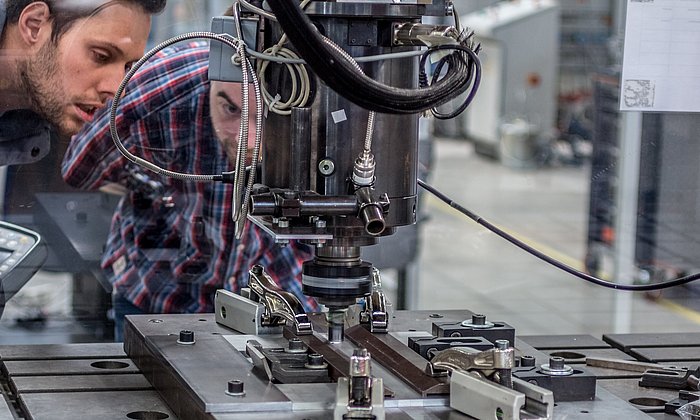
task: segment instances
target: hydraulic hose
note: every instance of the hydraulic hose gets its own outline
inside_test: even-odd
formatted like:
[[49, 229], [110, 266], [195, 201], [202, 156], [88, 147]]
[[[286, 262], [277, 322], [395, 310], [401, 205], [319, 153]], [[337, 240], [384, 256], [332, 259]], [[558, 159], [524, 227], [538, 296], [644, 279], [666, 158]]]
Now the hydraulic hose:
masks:
[[[427, 87], [415, 89], [397, 88], [380, 83], [357, 71], [352, 63], [323, 41], [322, 36], [303, 11], [297, 1], [283, 0], [267, 0], [283, 30], [300, 55], [320, 78], [333, 90], [359, 106], [372, 111], [394, 114], [409, 114], [418, 113], [442, 105], [455, 97], [468, 88], [470, 80], [466, 66], [459, 66], [436, 83]], [[463, 64], [465, 60], [456, 60]], [[459, 51], [452, 54], [461, 54]]]

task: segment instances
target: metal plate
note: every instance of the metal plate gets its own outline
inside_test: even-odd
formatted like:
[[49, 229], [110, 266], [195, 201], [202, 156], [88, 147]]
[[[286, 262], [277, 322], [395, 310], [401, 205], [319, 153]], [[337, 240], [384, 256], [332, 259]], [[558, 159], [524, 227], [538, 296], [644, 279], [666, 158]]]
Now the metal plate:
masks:
[[[429, 420], [470, 420], [472, 418], [448, 408], [443, 407], [439, 408], [417, 408], [407, 407], [405, 408], [385, 408], [385, 415], [387, 420], [410, 420], [414, 419]], [[253, 419], [276, 420], [328, 420], [333, 418], [333, 410], [325, 411], [307, 411], [301, 412], [254, 414], [248, 413], [216, 415], [213, 417], [217, 420], [249, 420]]]
[[53, 360], [68, 359], [106, 359], [126, 358], [122, 343], [87, 343], [85, 344], [57, 344], [35, 345], [6, 345], [0, 346], [0, 357], [2, 361], [25, 360], [44, 360], [49, 359]]
[[7, 402], [5, 398], [0, 398], [0, 420], [15, 420], [16, 416], [13, 413], [15, 412], [10, 407]]
[[139, 370], [130, 359], [78, 359], [76, 360], [52, 360], [8, 361], [3, 363], [4, 369], [9, 376], [41, 376], [64, 375], [89, 375], [122, 374], [139, 373]]
[[525, 335], [517, 337], [518, 341], [523, 341], [527, 343], [538, 350], [561, 349], [596, 349], [609, 348], [610, 345], [601, 340], [590, 335]]
[[[176, 420], [177, 418], [158, 396], [155, 391], [117, 391], [113, 392], [78, 392], [50, 393], [35, 393], [21, 394], [20, 399], [21, 404], [29, 414], [29, 419], [50, 419], [54, 420], [97, 419], [105, 420], [135, 418], [161, 418], [169, 420]], [[156, 413], [163, 413], [168, 417], [144, 416], [138, 417], [133, 414], [127, 417], [131, 413], [139, 412]]]
[[700, 347], [680, 347], [676, 348], [660, 347], [653, 347], [651, 348], [631, 348], [630, 353], [641, 360], [651, 362], [696, 362], [700, 361]]
[[609, 391], [598, 386], [596, 393], [596, 399], [592, 401], [569, 402], [559, 403], [555, 406], [553, 419], [557, 420], [567, 420], [574, 419], [578, 420], [627, 419], [650, 419], [648, 415], [619, 399]]
[[631, 348], [648, 347], [671, 347], [694, 346], [700, 346], [700, 333], [637, 333], [635, 334], [607, 334], [603, 335], [603, 341], [626, 352]]
[[149, 390], [153, 388], [143, 375], [139, 374], [121, 374], [119, 375], [80, 375], [58, 376], [26, 376], [12, 377], [10, 380], [13, 390], [18, 393], [45, 392], [43, 393], [55, 392], [78, 391], [104, 391]]
[[[292, 407], [290, 400], [265, 379], [258, 377], [253, 370], [253, 366], [241, 353], [236, 350], [221, 336], [200, 336], [194, 345], [177, 345], [177, 336], [150, 336], [146, 338], [146, 344], [172, 374], [177, 376], [176, 380], [163, 382], [155, 381], [154, 387], [159, 390], [166, 388], [183, 388], [181, 393], [187, 393], [193, 396], [193, 402], [202, 413], [216, 413], [249, 411], [253, 405], [259, 410], [272, 411], [289, 411]], [[226, 394], [227, 383], [235, 378], [244, 382], [245, 396], [233, 397]], [[165, 397], [174, 409], [180, 413], [186, 412], [174, 408], [186, 403], [165, 393]]]
[[[611, 380], [602, 380], [598, 381], [598, 386], [606, 389], [619, 398], [630, 403], [639, 409], [645, 412], [663, 412], [665, 403], [678, 397], [678, 391], [656, 388], [645, 388], [638, 385], [639, 379], [613, 379]], [[631, 401], [636, 401], [636, 404]]]
[[133, 324], [136, 327], [133, 332], [137, 332], [142, 337], [149, 335], [157, 335], [178, 334], [182, 330], [190, 330], [199, 333], [207, 333], [230, 334], [234, 331], [216, 323], [214, 313], [210, 314], [168, 314], [146, 315], [127, 315], [125, 325], [128, 326]]

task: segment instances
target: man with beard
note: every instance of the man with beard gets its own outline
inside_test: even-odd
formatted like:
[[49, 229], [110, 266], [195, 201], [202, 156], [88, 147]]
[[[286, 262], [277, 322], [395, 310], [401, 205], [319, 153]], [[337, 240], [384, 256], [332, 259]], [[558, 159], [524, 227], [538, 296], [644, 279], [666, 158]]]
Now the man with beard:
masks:
[[[113, 95], [127, 70], [144, 52], [150, 28], [150, 15], [164, 9], [166, 0], [68, 0], [62, 1], [0, 0], [0, 142], [11, 141], [21, 148], [22, 141], [34, 137], [46, 137], [50, 128], [62, 136], [74, 135]], [[33, 161], [47, 150], [30, 151], [24, 160]], [[0, 164], [25, 162], [3, 162], [8, 156], [2, 156]]]
[[[247, 285], [250, 267], [260, 263], [280, 287], [296, 295], [307, 310], [316, 309], [316, 302], [302, 294], [300, 280], [303, 261], [311, 258], [310, 248], [293, 242], [286, 246], [275, 244], [272, 238], [248, 221], [240, 240], [235, 239], [235, 225], [232, 219], [232, 188], [230, 184], [187, 181], [166, 177], [129, 164], [116, 148], [110, 136], [108, 110], [103, 110], [71, 141], [62, 166], [63, 179], [72, 186], [84, 189], [96, 189], [117, 184], [126, 192], [115, 213], [101, 264], [104, 275], [112, 283], [116, 341], [121, 341], [124, 315], [143, 313], [178, 313], [213, 312], [216, 289], [224, 288], [235, 292]], [[185, 46], [169, 48], [157, 54], [137, 72], [128, 85], [116, 121], [118, 131], [126, 148], [132, 153], [171, 171], [195, 174], [219, 174], [232, 169], [236, 154], [241, 113], [241, 84], [208, 81], [208, 48], [206, 44], [194, 43]], [[254, 142], [255, 130], [251, 127], [247, 141], [250, 150]], [[251, 121], [255, 120], [255, 109], [250, 109]]]

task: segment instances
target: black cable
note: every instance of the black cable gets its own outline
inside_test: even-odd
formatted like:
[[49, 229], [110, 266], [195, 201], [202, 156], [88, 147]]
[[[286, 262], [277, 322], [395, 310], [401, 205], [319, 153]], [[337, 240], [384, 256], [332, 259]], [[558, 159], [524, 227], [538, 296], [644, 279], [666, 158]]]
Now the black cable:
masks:
[[694, 281], [700, 279], [700, 273], [697, 273], [671, 280], [653, 284], [639, 285], [635, 285], [619, 284], [601, 279], [578, 270], [528, 245], [497, 227], [476, 214], [457, 203], [447, 196], [423, 181], [419, 179], [417, 184], [450, 206], [482, 226], [523, 250], [540, 259], [568, 273], [591, 283], [608, 288], [626, 291], [649, 291], [660, 290], [689, 283]]
[[[441, 120], [452, 119], [456, 117], [466, 110], [473, 100], [480, 84], [481, 78], [481, 64], [477, 55], [480, 49], [480, 45], [473, 49], [460, 45], [439, 45], [431, 48], [424, 53], [420, 60], [421, 78], [421, 83], [427, 84], [427, 77], [423, 74], [426, 61], [429, 56], [436, 51], [445, 50], [455, 50], [464, 54], [451, 54], [441, 59], [435, 67], [431, 83], [436, 83], [440, 75], [445, 64], [447, 64], [451, 70], [461, 64], [460, 69], [464, 68], [467, 72], [467, 86], [471, 85], [469, 92], [464, 100], [458, 108], [448, 113], [442, 113], [435, 107], [431, 110], [434, 117]], [[454, 62], [459, 59], [459, 63]]]
[[289, 0], [267, 0], [269, 5], [283, 30], [300, 55], [313, 70], [332, 90], [363, 108], [377, 112], [396, 114], [415, 114], [442, 105], [457, 96], [469, 87], [466, 71], [451, 71], [437, 83], [425, 88], [414, 89], [400, 88], [385, 85], [357, 71], [353, 64], [324, 42], [317, 29], [301, 9], [297, 1]]

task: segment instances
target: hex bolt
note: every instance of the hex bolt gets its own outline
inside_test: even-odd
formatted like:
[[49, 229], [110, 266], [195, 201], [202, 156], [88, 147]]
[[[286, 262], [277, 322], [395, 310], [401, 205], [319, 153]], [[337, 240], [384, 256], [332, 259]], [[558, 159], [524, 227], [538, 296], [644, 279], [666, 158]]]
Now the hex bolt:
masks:
[[307, 362], [305, 365], [306, 368], [311, 369], [324, 369], [328, 366], [324, 359], [324, 357], [320, 354], [312, 353], [307, 356]]
[[243, 396], [245, 395], [244, 386], [244, 382], [236, 379], [237, 380], [232, 380], [228, 381], [227, 386], [226, 394], [233, 396]]
[[186, 345], [190, 345], [195, 344], [195, 341], [194, 332], [190, 330], [181, 330], [179, 334], [179, 338], [177, 341], [178, 344]]
[[527, 355], [524, 355], [520, 357], [520, 366], [523, 367], [532, 367], [536, 365], [536, 361], [535, 357]]
[[285, 350], [289, 353], [303, 353], [307, 350], [306, 346], [301, 339], [297, 338], [291, 338], [288, 342], [288, 348]]
[[509, 340], [505, 340], [501, 339], [499, 340], [495, 340], [495, 344], [497, 349], [500, 350], [506, 350], [510, 347], [510, 343]]
[[289, 220], [285, 218], [280, 218], [278, 224], [279, 227], [282, 228], [288, 228], [289, 226]]

